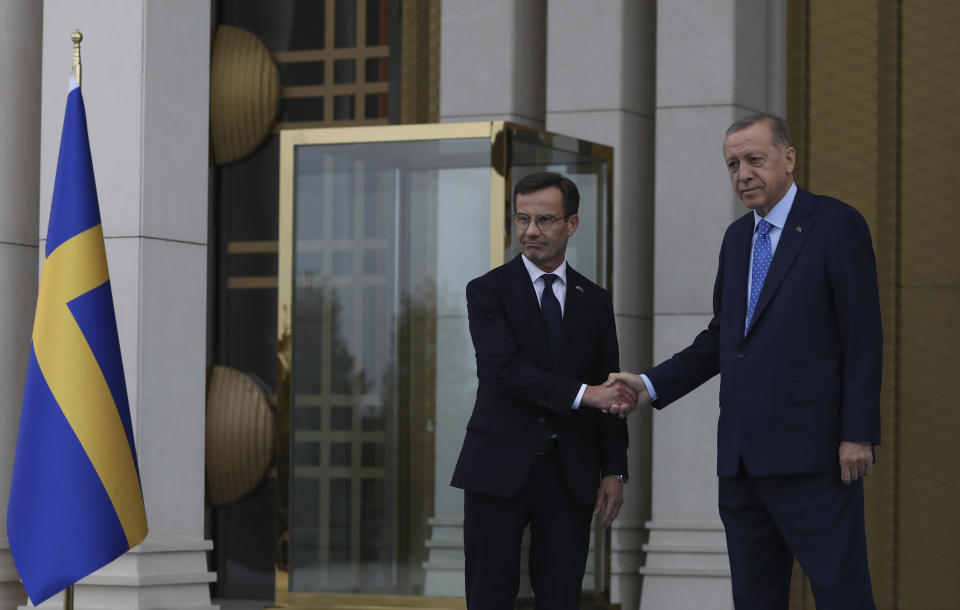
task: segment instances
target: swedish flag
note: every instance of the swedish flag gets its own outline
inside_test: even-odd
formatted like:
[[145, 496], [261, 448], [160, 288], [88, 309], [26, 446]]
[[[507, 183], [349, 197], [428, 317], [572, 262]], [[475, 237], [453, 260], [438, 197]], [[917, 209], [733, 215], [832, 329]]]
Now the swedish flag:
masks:
[[8, 537], [14, 561], [32, 603], [37, 604], [103, 566], [144, 540], [147, 526], [114, 311], [81, 90], [75, 79], [71, 79], [62, 134], [37, 304], [7, 516]]

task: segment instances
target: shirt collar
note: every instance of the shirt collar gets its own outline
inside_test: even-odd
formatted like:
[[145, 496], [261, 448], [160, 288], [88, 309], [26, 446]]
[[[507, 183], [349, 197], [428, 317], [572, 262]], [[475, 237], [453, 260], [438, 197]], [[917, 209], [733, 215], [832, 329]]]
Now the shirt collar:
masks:
[[[538, 267], [525, 256], [526, 255], [520, 254], [532, 283], [548, 272], [544, 271]], [[564, 285], [566, 284], [567, 261], [564, 258], [563, 262], [554, 271], [550, 272], [557, 276]]]
[[766, 216], [762, 217], [754, 210], [754, 231], [762, 218], [782, 231], [792, 207], [797, 191], [797, 186], [793, 182], [786, 193], [774, 207], [770, 211]]

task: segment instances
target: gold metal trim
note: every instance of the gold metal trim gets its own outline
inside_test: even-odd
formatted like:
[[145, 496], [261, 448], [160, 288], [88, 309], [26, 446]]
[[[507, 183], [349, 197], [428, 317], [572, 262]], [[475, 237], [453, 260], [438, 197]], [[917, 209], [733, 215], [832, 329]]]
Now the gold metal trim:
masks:
[[283, 135], [287, 136], [291, 146], [323, 144], [365, 143], [370, 142], [398, 142], [405, 141], [485, 138], [490, 136], [492, 123], [488, 122], [470, 122], [465, 123], [364, 126], [344, 128], [333, 127], [285, 131]]
[[[402, 596], [396, 595], [296, 593], [290, 593], [288, 597], [288, 605], [292, 606], [307, 607], [318, 610], [379, 610], [391, 608], [407, 608], [449, 610], [462, 610], [466, 608], [465, 598], [449, 597]], [[286, 607], [278, 604], [270, 610]]]
[[490, 217], [490, 269], [501, 266], [505, 261], [505, 252], [509, 244], [509, 232], [505, 223], [505, 216], [509, 218], [511, 205], [510, 196], [507, 192], [509, 165], [510, 137], [504, 121], [493, 122], [490, 130], [491, 152]]
[[298, 121], [282, 122], [278, 123], [274, 126], [273, 133], [278, 134], [284, 131], [288, 131], [300, 129], [304, 129], [323, 128], [332, 125], [338, 127], [371, 126], [387, 125], [389, 122], [389, 118], [380, 118], [376, 119], [353, 119], [335, 120], [331, 123], [324, 121]]
[[285, 99], [320, 97], [331, 95], [361, 95], [377, 93], [387, 93], [389, 88], [387, 82], [383, 81], [365, 83], [361, 82], [321, 85], [306, 85], [282, 87], [280, 96]]
[[591, 149], [591, 154], [603, 159], [607, 166], [606, 216], [606, 240], [600, 239], [604, 236], [598, 236], [598, 243], [606, 243], [606, 255], [600, 260], [605, 260], [603, 278], [597, 277], [605, 281], [604, 287], [613, 292], [614, 232], [613, 228], [614, 194], [614, 157], [612, 147], [594, 144]]
[[279, 242], [275, 240], [270, 241], [232, 241], [227, 243], [227, 254], [249, 254], [272, 253], [278, 253]]
[[277, 51], [272, 54], [275, 62], [280, 63], [296, 63], [317, 62], [327, 60], [384, 58], [389, 57], [389, 46], [375, 46], [363, 47], [324, 49], [315, 49], [291, 51]]
[[278, 287], [278, 278], [273, 276], [241, 276], [239, 277], [228, 277], [226, 285], [228, 290], [247, 289], [272, 289]]
[[292, 323], [293, 257], [293, 238], [294, 220], [293, 216], [294, 148], [293, 132], [281, 132], [280, 137], [279, 157], [280, 163], [279, 190], [278, 273], [277, 281], [278, 293], [278, 366], [276, 462], [277, 466], [277, 539], [275, 549], [275, 599], [278, 604], [287, 603], [288, 590], [289, 514], [290, 452], [289, 442], [290, 410], [290, 378], [292, 355], [290, 351], [290, 331]]

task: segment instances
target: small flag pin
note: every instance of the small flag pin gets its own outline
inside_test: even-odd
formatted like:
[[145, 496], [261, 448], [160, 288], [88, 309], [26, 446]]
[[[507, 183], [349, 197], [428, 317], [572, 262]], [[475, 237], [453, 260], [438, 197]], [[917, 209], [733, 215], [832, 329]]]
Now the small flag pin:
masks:
[[799, 232], [802, 232], [802, 227], [799, 225], [796, 226], [796, 230], [799, 234]]
[[584, 290], [582, 286], [581, 285], [577, 285], [576, 284], [575, 289], [581, 293], [584, 293]]

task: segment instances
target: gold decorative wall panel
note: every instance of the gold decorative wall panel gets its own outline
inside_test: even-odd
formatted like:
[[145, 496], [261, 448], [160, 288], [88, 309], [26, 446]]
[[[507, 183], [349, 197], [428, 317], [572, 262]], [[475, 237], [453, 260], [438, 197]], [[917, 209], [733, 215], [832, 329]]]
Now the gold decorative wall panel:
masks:
[[[960, 597], [960, 582], [954, 576], [960, 569], [960, 527], [955, 520], [960, 508], [960, 492], [953, 483], [960, 473], [953, 451], [960, 420], [950, 378], [960, 366], [960, 270], [956, 264], [960, 257], [960, 208], [953, 200], [955, 172], [951, 162], [960, 150], [960, 123], [955, 118], [955, 99], [960, 93], [960, 3], [950, 0], [846, 0], [790, 0], [788, 30], [788, 113], [798, 150], [798, 181], [807, 189], [841, 198], [859, 209], [869, 221], [876, 247], [884, 328], [883, 446], [878, 450], [878, 465], [866, 485], [868, 543], [874, 588], [879, 608], [953, 608]], [[815, 608], [806, 582], [798, 581], [791, 601], [793, 610]]]
[[275, 430], [272, 411], [264, 390], [249, 376], [230, 367], [214, 366], [208, 382], [206, 419], [206, 476], [210, 502], [216, 506], [232, 503], [250, 493], [262, 480], [273, 462]]
[[946, 608], [960, 606], [960, 525], [957, 520], [960, 509], [960, 467], [956, 458], [956, 439], [960, 424], [954, 380], [960, 365], [960, 246], [960, 207], [956, 199], [956, 170], [953, 163], [960, 153], [960, 123], [957, 119], [956, 101], [960, 95], [960, 3], [953, 0], [910, 0], [901, 2], [901, 26], [902, 34], [900, 188], [903, 211], [900, 224], [900, 376], [902, 380], [899, 435], [898, 600], [904, 608]]
[[273, 125], [279, 105], [279, 75], [268, 50], [256, 36], [240, 28], [221, 24], [217, 28], [214, 40], [210, 79], [210, 124], [213, 155], [218, 164], [232, 163], [248, 155], [261, 144]]

